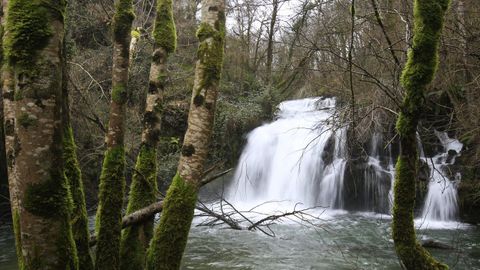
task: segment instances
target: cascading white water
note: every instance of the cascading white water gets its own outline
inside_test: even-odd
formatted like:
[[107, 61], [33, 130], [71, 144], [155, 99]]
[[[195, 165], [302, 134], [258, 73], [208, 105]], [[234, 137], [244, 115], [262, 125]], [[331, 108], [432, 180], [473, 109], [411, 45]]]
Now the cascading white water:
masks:
[[[243, 209], [247, 209], [267, 203], [266, 211], [292, 209], [292, 205], [300, 203], [306, 207], [319, 206], [335, 209], [372, 212], [390, 214], [394, 176], [394, 158], [390, 145], [386, 143], [381, 133], [374, 133], [370, 141], [369, 156], [367, 160], [347, 161], [347, 136], [346, 128], [334, 129], [333, 120], [336, 103], [335, 98], [310, 98], [308, 99], [285, 101], [279, 105], [276, 120], [255, 129], [247, 137], [247, 144], [241, 156], [233, 178], [227, 190], [226, 199]], [[422, 214], [423, 220], [444, 221], [452, 220], [456, 217], [457, 205], [457, 193], [455, 184], [444, 177], [448, 165], [453, 164], [455, 157], [462, 150], [462, 144], [448, 137], [446, 133], [435, 132], [445, 148], [443, 152], [431, 158], [425, 158], [421, 150], [422, 159], [429, 164], [432, 178]], [[419, 148], [422, 149], [419, 139]]]
[[394, 165], [391, 153], [391, 146], [389, 143], [385, 149], [384, 144], [384, 139], [382, 133], [374, 133], [371, 139], [370, 150], [368, 160], [367, 162], [368, 166], [364, 173], [365, 182], [363, 193], [364, 191], [366, 201], [364, 204], [367, 211], [374, 210], [372, 211], [387, 213], [391, 212], [393, 197]]
[[344, 182], [344, 173], [346, 162], [346, 129], [339, 129], [335, 135], [335, 141], [333, 159], [330, 164], [326, 165], [323, 169], [323, 173], [321, 178], [318, 198], [315, 202], [321, 206], [328, 207], [343, 208], [342, 190]]
[[[287, 101], [280, 104], [276, 121], [262, 126], [252, 131], [248, 136], [248, 141], [240, 159], [231, 185], [228, 191], [227, 198], [236, 203], [247, 203], [254, 205], [271, 201], [283, 201], [291, 204], [300, 203], [309, 206], [341, 207], [343, 179], [345, 164], [345, 155], [346, 133], [344, 129], [334, 130], [330, 123], [336, 103], [334, 98], [312, 98], [307, 99]], [[332, 136], [335, 138], [333, 157], [325, 159], [322, 155], [326, 149]]]
[[460, 152], [462, 150], [463, 146], [458, 140], [449, 138], [447, 133], [435, 131], [435, 134], [440, 141], [445, 151], [436, 155], [432, 158], [422, 158], [429, 166], [431, 179], [430, 179], [428, 191], [424, 205], [422, 215], [422, 220], [433, 221], [452, 221], [456, 219], [457, 211], [458, 207], [457, 202], [457, 192], [456, 185], [460, 178], [460, 174], [453, 175], [454, 181], [451, 181], [448, 175], [448, 165], [454, 164], [455, 158]]

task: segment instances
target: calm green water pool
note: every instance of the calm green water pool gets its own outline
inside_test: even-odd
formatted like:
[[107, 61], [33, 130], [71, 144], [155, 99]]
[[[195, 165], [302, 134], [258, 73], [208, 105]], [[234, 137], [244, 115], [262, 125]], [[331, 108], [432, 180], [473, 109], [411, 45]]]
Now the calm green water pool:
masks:
[[[305, 226], [291, 222], [284, 224], [273, 225], [277, 237], [269, 237], [259, 232], [237, 231], [221, 228], [192, 227], [188, 244], [183, 263], [183, 269], [273, 269], [401, 269], [395, 256], [391, 237], [390, 224], [391, 220], [377, 216], [360, 215], [345, 213], [327, 219], [323, 221], [317, 221], [317, 227]], [[480, 269], [480, 232], [476, 226], [463, 226], [458, 228], [427, 230], [418, 230], [418, 236], [432, 238], [452, 246], [453, 250], [431, 250], [435, 256], [450, 265], [451, 269]], [[11, 226], [1, 226], [0, 231], [0, 269], [5, 270], [17, 269], [15, 261], [15, 251]]]

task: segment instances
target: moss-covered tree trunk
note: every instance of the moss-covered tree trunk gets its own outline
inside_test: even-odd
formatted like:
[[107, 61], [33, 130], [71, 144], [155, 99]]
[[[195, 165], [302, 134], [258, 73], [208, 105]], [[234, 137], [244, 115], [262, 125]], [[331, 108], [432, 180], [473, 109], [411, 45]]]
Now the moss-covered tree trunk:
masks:
[[406, 269], [448, 269], [446, 265], [438, 262], [420, 245], [416, 238], [414, 225], [415, 183], [418, 179], [418, 163], [419, 159], [417, 150], [416, 131], [419, 118], [422, 111], [426, 86], [432, 81], [437, 68], [439, 43], [443, 25], [445, 13], [449, 4], [449, 0], [416, 0], [414, 4], [414, 36], [412, 48], [409, 52], [407, 63], [402, 75], [402, 84], [406, 91], [401, 112], [397, 121], [397, 131], [400, 138], [400, 154], [396, 166], [396, 176], [394, 190], [393, 229], [393, 237], [397, 254]]
[[[5, 142], [4, 120], [3, 101], [3, 90], [0, 99], [0, 220], [6, 217], [10, 210], [9, 196], [7, 164]], [[3, 0], [0, 4], [0, 68], [2, 67], [4, 62], [3, 55], [3, 44], [4, 22], [5, 19], [3, 9]], [[3, 89], [3, 81], [1, 81], [0, 85]]]
[[[150, 69], [149, 84], [146, 101], [146, 106], [143, 118], [143, 125], [142, 140], [139, 153], [137, 159], [129, 196], [129, 201], [127, 209], [127, 214], [132, 213], [153, 203], [156, 201], [157, 187], [157, 147], [159, 139], [160, 131], [161, 116], [163, 104], [163, 96], [166, 80], [166, 62], [169, 54], [175, 50], [176, 44], [176, 33], [173, 15], [173, 11], [172, 0], [158, 0], [157, 2], [155, 23], [153, 32], [154, 44], [154, 50]], [[148, 221], [125, 229], [122, 236], [121, 249], [121, 269], [127, 270], [134, 269], [142, 270], [145, 266], [146, 251], [149, 243], [153, 235], [153, 215]]]
[[62, 125], [62, 78], [63, 70], [62, 55], [64, 35], [64, 22], [65, 2], [56, 0], [9, 0], [4, 45], [7, 64], [6, 73], [11, 76], [6, 78], [5, 100], [8, 140], [11, 183], [15, 229], [21, 269], [78, 269], [78, 262], [70, 224], [71, 198], [63, 168]]
[[[5, 147], [7, 162], [8, 183], [10, 199], [10, 203], [16, 246], [16, 251], [19, 269], [22, 269], [23, 265], [23, 261], [21, 247], [19, 211], [19, 201], [17, 185], [17, 177], [15, 173], [14, 160], [15, 132], [14, 128], [15, 118], [14, 95], [14, 85], [12, 68], [3, 56], [2, 71], [2, 82], [3, 120], [5, 140]], [[8, 11], [8, 1], [3, 1], [3, 8], [4, 18], [2, 23], [4, 27], [4, 34], [2, 38], [3, 44], [7, 36], [5, 29], [6, 18]]]
[[[63, 91], [62, 117], [63, 129], [63, 151], [65, 175], [67, 178], [73, 201], [73, 207], [71, 217], [72, 230], [74, 239], [76, 245], [79, 265], [79, 269], [84, 270], [93, 270], [94, 266], [90, 251], [89, 242], [90, 239], [88, 225], [88, 220], [84, 190], [81, 172], [77, 157], [76, 146], [71, 125], [68, 86], [67, 44], [71, 38], [67, 30], [64, 41], [63, 61], [64, 67], [62, 91]], [[67, 20], [69, 25], [71, 21]]]
[[97, 241], [95, 268], [103, 270], [110, 269], [119, 269], [120, 265], [120, 256], [121, 219], [123, 204], [123, 200], [125, 185], [125, 161], [124, 142], [125, 108], [127, 93], [129, 62], [129, 46], [131, 38], [131, 32], [132, 22], [134, 18], [132, 0], [116, 0], [115, 5], [115, 14], [113, 20], [113, 36], [114, 40], [113, 53], [113, 66], [111, 99], [108, 131], [106, 135], [106, 141], [107, 149], [105, 153], [102, 170], [100, 178], [99, 197], [99, 202], [96, 219]]
[[200, 44], [198, 49], [194, 84], [188, 120], [188, 124], [177, 172], [164, 200], [164, 206], [159, 225], [156, 229], [147, 256], [147, 269], [158, 269], [167, 270], [179, 269], [193, 217], [197, 196], [198, 186], [204, 172], [204, 163], [206, 159], [212, 130], [216, 102], [223, 63], [225, 31], [225, 5], [224, 0], [203, 0], [202, 5], [202, 20], [197, 33]]

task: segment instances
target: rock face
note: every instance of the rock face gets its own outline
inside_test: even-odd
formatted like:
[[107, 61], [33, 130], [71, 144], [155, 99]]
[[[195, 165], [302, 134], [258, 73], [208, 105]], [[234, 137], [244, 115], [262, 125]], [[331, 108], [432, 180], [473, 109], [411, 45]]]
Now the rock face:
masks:
[[386, 214], [390, 213], [390, 192], [392, 188], [393, 177], [392, 170], [393, 169], [391, 153], [391, 145], [387, 145], [381, 133], [374, 133], [369, 140], [364, 144], [363, 148], [362, 155], [354, 154], [351, 160], [348, 159], [344, 174], [344, 187], [343, 191], [344, 195], [344, 209], [352, 211], [366, 211]]
[[367, 162], [349, 161], [346, 166], [344, 180], [344, 207], [346, 210], [357, 211], [368, 211], [387, 214], [390, 212], [390, 204], [389, 195], [391, 188], [392, 176], [389, 172]]
[[[393, 170], [395, 161], [398, 154], [398, 142], [394, 141], [388, 144], [383, 135], [379, 133], [375, 133], [363, 146], [362, 154], [351, 155], [346, 164], [344, 173], [342, 195], [342, 202], [340, 208], [351, 211], [363, 211], [387, 214], [391, 213], [391, 193], [393, 186]], [[424, 200], [428, 191], [428, 184], [430, 180], [430, 168], [425, 161], [421, 161], [419, 169], [419, 180], [417, 184], [416, 194], [417, 198], [415, 208], [416, 215], [421, 214]], [[332, 136], [327, 142], [321, 157], [325, 165], [331, 164], [334, 156], [335, 136]], [[384, 135], [387, 139], [392, 135]]]
[[335, 136], [331, 136], [328, 140], [323, 151], [321, 156], [324, 164], [325, 166], [330, 165], [333, 161], [334, 156], [335, 140], [336, 142]]

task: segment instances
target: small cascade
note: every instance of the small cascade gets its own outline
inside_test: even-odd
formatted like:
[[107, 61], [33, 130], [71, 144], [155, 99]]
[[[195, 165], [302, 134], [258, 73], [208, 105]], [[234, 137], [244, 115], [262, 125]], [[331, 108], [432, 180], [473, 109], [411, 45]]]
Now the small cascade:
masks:
[[357, 159], [348, 161], [345, 172], [344, 197], [345, 198], [344, 209], [352, 211], [373, 212], [385, 214], [389, 214], [391, 207], [391, 193], [393, 185], [393, 175], [394, 167], [392, 162], [390, 144], [385, 141], [381, 133], [373, 133], [368, 145], [365, 148], [368, 155], [364, 158]]
[[458, 206], [457, 203], [457, 184], [462, 176], [458, 173], [454, 175], [449, 175], [448, 166], [454, 164], [456, 158], [460, 153], [463, 147], [463, 146], [458, 140], [449, 138], [447, 133], [435, 131], [435, 134], [443, 146], [444, 152], [438, 154], [431, 158], [421, 158], [429, 165], [431, 180], [430, 178], [429, 186], [422, 213], [422, 219], [429, 221], [452, 221], [456, 219]]
[[321, 178], [318, 197], [316, 201], [320, 206], [343, 209], [343, 197], [344, 173], [346, 162], [346, 129], [340, 129], [333, 135], [335, 140], [333, 159], [329, 164], [324, 164], [323, 174]]
[[391, 146], [389, 143], [387, 147], [384, 146], [385, 142], [382, 133], [374, 133], [372, 136], [368, 160], [366, 170], [365, 168], [363, 178], [364, 176], [365, 181], [363, 193], [364, 193], [364, 210], [369, 211], [383, 213], [387, 214], [391, 212], [391, 197], [390, 197], [393, 186], [394, 174], [394, 165], [391, 156]]

